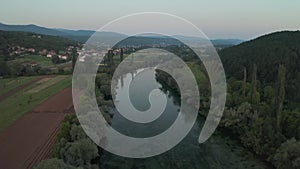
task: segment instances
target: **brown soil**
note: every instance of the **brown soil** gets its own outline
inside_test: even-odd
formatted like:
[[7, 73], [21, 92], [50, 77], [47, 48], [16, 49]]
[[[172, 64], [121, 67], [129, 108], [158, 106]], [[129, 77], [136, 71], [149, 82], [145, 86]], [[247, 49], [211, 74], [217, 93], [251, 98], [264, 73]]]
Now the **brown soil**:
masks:
[[74, 112], [72, 98], [72, 89], [68, 88], [63, 90], [57, 94], [51, 97], [44, 102], [39, 105], [32, 111], [26, 114], [20, 118], [11, 126], [0, 134], [0, 169], [24, 169], [31, 168], [39, 162], [50, 157], [52, 147], [55, 141], [55, 139], [61, 123], [65, 114]]

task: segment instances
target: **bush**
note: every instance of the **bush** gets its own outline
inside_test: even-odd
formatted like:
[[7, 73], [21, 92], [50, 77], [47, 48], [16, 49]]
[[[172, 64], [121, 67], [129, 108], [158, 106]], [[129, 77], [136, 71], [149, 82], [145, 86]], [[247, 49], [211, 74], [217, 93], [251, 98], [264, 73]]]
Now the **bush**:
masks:
[[54, 158], [54, 159], [45, 160], [40, 163], [35, 167], [33, 168], [36, 169], [76, 169], [75, 167], [68, 165], [63, 162], [63, 160], [58, 159]]
[[282, 143], [280, 147], [277, 150], [275, 156], [274, 154], [273, 162], [277, 169], [299, 169], [300, 167], [300, 142], [298, 141], [294, 138], [291, 139], [286, 141], [287, 142]]

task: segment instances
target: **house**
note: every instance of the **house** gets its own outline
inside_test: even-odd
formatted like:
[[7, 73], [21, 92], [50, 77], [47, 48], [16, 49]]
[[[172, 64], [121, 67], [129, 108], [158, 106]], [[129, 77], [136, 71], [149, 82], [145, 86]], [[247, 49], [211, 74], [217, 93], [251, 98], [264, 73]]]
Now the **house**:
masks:
[[30, 62], [28, 63], [32, 66], [30, 67], [34, 67], [38, 65], [37, 62]]
[[52, 55], [51, 54], [47, 54], [46, 57], [48, 58], [52, 58]]
[[51, 50], [51, 52], [50, 50], [48, 54], [52, 55], [56, 55], [56, 52], [53, 50]]
[[81, 56], [83, 57], [79, 57], [79, 62], [85, 62], [85, 56]]
[[61, 55], [61, 59], [66, 60], [67, 60], [68, 57], [63, 55], [62, 57]]
[[25, 67], [30, 66], [32, 68], [37, 66], [38, 65], [37, 62], [25, 62], [21, 64], [21, 65]]
[[26, 50], [29, 52], [34, 53], [35, 51], [35, 49], [34, 48], [30, 48]]
[[46, 55], [47, 53], [47, 49], [44, 49], [38, 52], [40, 53], [38, 54], [42, 55]]

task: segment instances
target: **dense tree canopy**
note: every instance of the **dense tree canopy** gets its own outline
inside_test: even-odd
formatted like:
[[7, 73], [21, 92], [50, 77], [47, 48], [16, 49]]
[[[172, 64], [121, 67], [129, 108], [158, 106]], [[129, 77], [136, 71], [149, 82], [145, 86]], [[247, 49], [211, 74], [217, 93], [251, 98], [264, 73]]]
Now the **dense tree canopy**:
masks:
[[285, 66], [286, 70], [286, 77], [287, 83], [286, 87], [287, 93], [287, 98], [291, 99], [298, 102], [300, 101], [300, 90], [297, 86], [300, 82], [300, 76], [299, 78], [300, 70], [300, 32], [298, 31], [293, 32], [289, 31], [282, 32], [278, 32], [263, 36], [253, 40], [243, 43], [239, 45], [224, 49], [219, 52], [220, 56], [225, 68], [226, 74], [234, 77], [238, 79], [242, 79], [244, 67], [246, 67], [248, 74], [248, 80], [251, 80], [251, 75], [253, 68], [253, 64], [257, 64], [257, 79], [263, 83], [272, 83], [276, 82], [277, 78], [277, 74], [279, 65]]
[[55, 159], [51, 159], [43, 161], [37, 165], [37, 166], [33, 168], [36, 169], [78, 169], [80, 168], [76, 168], [70, 165], [65, 164], [63, 160], [58, 159], [54, 158]]

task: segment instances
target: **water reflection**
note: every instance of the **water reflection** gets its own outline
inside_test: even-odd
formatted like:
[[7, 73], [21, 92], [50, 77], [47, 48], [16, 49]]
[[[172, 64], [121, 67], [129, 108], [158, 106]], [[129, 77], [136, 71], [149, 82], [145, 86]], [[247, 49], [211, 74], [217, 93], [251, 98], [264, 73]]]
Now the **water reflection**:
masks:
[[[209, 169], [213, 168], [217, 169], [244, 168], [242, 169], [251, 168], [267, 168], [264, 163], [249, 152], [240, 146], [238, 142], [232, 140], [227, 136], [219, 131], [217, 131], [206, 143], [199, 145], [198, 140], [199, 134], [204, 123], [204, 118], [198, 117], [197, 121], [188, 135], [183, 141], [171, 150], [158, 156], [144, 159], [132, 159], [120, 157], [106, 152], [102, 155], [103, 168], [108, 169]], [[116, 101], [122, 99], [124, 91], [126, 85], [129, 85], [131, 102], [138, 109], [143, 111], [149, 108], [150, 104], [148, 98], [149, 92], [154, 89], [159, 88], [163, 94], [167, 95], [167, 105], [165, 111], [159, 118], [152, 122], [147, 124], [134, 123], [128, 120], [115, 110], [111, 110], [114, 114], [112, 122], [112, 127], [122, 133], [132, 137], [148, 137], [156, 135], [166, 130], [174, 121], [178, 115], [180, 108], [180, 98], [177, 93], [158, 81], [157, 80], [155, 74], [155, 69], [143, 72], [143, 76], [138, 76], [139, 71], [122, 75], [116, 87]], [[130, 85], [131, 78], [133, 78], [133, 81]]]

